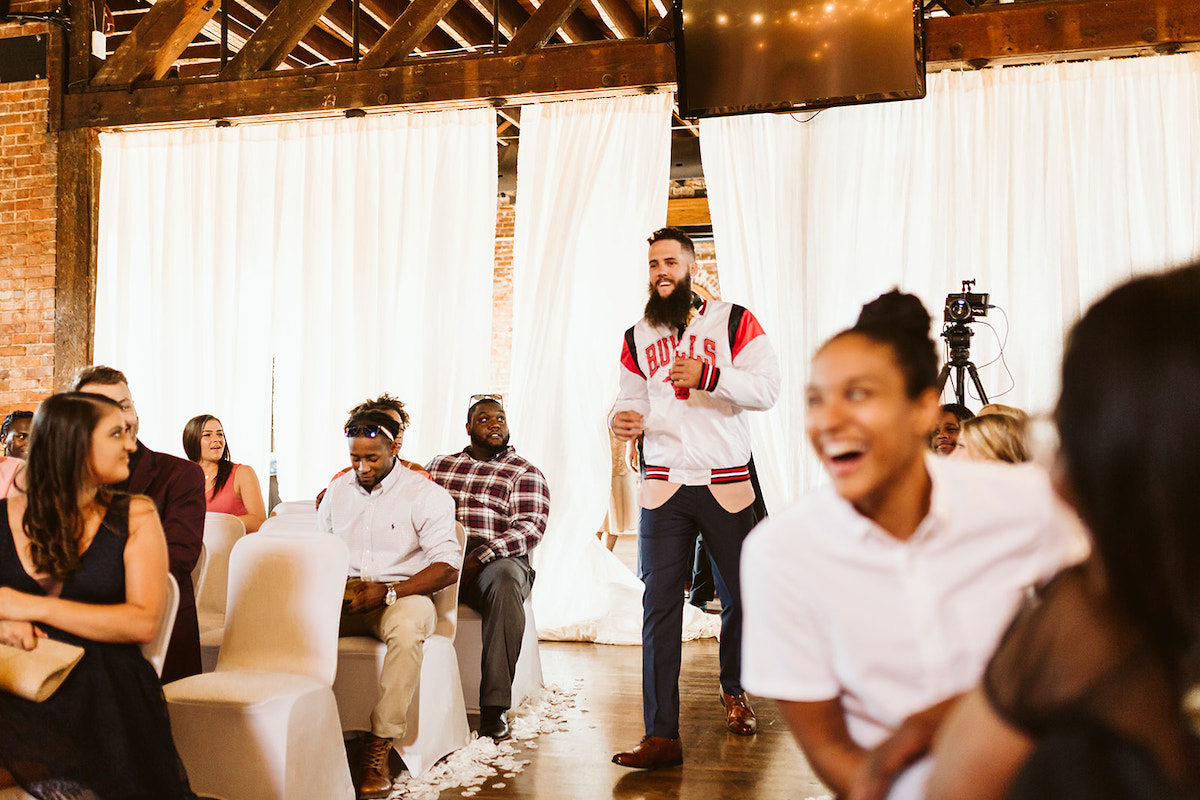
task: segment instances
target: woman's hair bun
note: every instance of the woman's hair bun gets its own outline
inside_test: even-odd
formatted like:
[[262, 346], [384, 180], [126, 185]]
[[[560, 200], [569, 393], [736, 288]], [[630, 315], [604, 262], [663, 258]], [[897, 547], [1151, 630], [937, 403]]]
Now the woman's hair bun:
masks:
[[890, 330], [925, 339], [929, 337], [931, 318], [921, 301], [915, 295], [902, 293], [897, 289], [893, 289], [863, 306], [854, 329], [875, 331]]

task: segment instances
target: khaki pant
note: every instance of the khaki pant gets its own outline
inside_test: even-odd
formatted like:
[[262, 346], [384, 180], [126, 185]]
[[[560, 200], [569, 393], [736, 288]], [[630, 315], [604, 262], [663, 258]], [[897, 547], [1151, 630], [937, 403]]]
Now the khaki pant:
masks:
[[372, 734], [381, 738], [391, 739], [395, 746], [405, 737], [407, 713], [420, 675], [424, 640], [435, 631], [436, 615], [432, 599], [424, 595], [411, 595], [398, 598], [394, 604], [358, 614], [341, 613], [339, 636], [372, 636], [387, 645], [380, 679], [380, 698], [371, 715]]

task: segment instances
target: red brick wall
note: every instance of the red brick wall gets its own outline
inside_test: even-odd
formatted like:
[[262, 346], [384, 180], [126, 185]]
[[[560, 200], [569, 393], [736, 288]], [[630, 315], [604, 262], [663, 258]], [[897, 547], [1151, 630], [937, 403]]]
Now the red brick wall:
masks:
[[497, 208], [493, 297], [492, 344], [490, 383], [488, 387], [481, 387], [480, 391], [508, 393], [511, 375], [512, 324], [513, 320], [513, 245], [515, 210], [511, 196], [501, 196]]
[[[49, 132], [50, 81], [42, 80], [0, 85], [0, 415], [19, 407], [32, 409], [38, 401], [53, 391], [56, 186], [56, 136]], [[0, 38], [46, 33], [46, 25], [0, 25]]]

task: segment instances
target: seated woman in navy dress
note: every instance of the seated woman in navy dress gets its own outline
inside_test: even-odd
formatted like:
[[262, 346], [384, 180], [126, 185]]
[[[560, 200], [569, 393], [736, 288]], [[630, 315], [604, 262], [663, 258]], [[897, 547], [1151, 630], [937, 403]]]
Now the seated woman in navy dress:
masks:
[[26, 470], [27, 493], [0, 502], [0, 642], [30, 650], [44, 637], [83, 646], [86, 655], [52, 696], [39, 704], [0, 691], [0, 780], [10, 777], [37, 798], [194, 798], [173, 743], [165, 701], [156, 674], [137, 646], [154, 638], [165, 601], [168, 566], [167, 546], [154, 504], [147, 497], [115, 495], [102, 487], [126, 480], [133, 444], [117, 404], [99, 395], [66, 392], [46, 399], [35, 414]]

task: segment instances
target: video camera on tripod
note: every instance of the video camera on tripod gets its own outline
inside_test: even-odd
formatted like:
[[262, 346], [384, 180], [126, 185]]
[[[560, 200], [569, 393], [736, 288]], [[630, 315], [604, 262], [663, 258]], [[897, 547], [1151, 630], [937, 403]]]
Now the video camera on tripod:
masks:
[[965, 398], [964, 371], [968, 373], [982, 403], [987, 404], [988, 400], [979, 378], [975, 365], [969, 359], [970, 340], [974, 333], [967, 326], [977, 318], [987, 315], [989, 297], [988, 293], [974, 293], [969, 290], [977, 283], [974, 279], [962, 280], [962, 292], [948, 294], [944, 306], [944, 328], [941, 334], [949, 346], [949, 358], [942, 368], [938, 380], [938, 391], [942, 391], [953, 367], [956, 380], [953, 384], [956, 402], [963, 406]]

